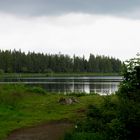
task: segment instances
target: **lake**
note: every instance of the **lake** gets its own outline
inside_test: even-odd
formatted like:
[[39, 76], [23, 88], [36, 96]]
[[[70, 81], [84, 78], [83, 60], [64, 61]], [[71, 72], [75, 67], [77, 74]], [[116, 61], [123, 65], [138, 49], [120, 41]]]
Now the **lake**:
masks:
[[47, 92], [68, 93], [75, 93], [73, 92], [80, 93], [88, 93], [86, 94], [93, 93], [97, 93], [103, 95], [111, 94], [116, 92], [121, 81], [122, 81], [122, 77], [120, 76], [93, 76], [91, 77], [36, 77], [14, 78], [1, 78], [0, 80], [0, 84], [6, 84], [21, 83], [33, 86], [40, 86], [46, 90]]

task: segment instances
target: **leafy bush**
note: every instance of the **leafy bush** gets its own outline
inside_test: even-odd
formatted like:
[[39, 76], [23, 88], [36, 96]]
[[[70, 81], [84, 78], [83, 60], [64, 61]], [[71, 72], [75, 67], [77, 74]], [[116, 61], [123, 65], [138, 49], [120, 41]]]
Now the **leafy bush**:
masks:
[[0, 69], [0, 75], [4, 74], [4, 70], [2, 69]]
[[39, 87], [30, 87], [26, 89], [28, 90], [26, 91], [34, 93], [45, 94], [46, 92], [43, 88]]
[[65, 135], [65, 139], [63, 140], [105, 140], [103, 136], [101, 134], [97, 133], [92, 133], [81, 132], [77, 133], [71, 133], [73, 134], [68, 133]]
[[[87, 110], [87, 115], [84, 119], [77, 122], [76, 126], [77, 126], [74, 132], [70, 134], [69, 138], [65, 139], [66, 140], [104, 140], [114, 140], [112, 137], [117, 138], [119, 139], [114, 139], [116, 140], [121, 140], [122, 134], [120, 132], [123, 125], [122, 123], [121, 125], [121, 121], [117, 121], [118, 106], [118, 102], [113, 103], [112, 101], [112, 97], [115, 98], [112, 96], [107, 96], [105, 97], [104, 98], [104, 102], [99, 105], [89, 105], [88, 109]], [[119, 138], [117, 133], [120, 133], [119, 136], [120, 134]], [[114, 127], [118, 127], [118, 129], [117, 129]], [[108, 132], [111, 131], [111, 133]], [[68, 137], [67, 135], [66, 137]], [[113, 100], [114, 102], [114, 99]]]
[[131, 99], [136, 101], [140, 101], [140, 95], [139, 97], [140, 91], [140, 58], [138, 57], [131, 59], [130, 60], [125, 62], [123, 72], [124, 79], [120, 86], [119, 95], [123, 97], [124, 98], [126, 98]]
[[65, 95], [70, 96], [79, 97], [86, 96], [88, 94], [81, 92], [83, 93], [69, 93]]

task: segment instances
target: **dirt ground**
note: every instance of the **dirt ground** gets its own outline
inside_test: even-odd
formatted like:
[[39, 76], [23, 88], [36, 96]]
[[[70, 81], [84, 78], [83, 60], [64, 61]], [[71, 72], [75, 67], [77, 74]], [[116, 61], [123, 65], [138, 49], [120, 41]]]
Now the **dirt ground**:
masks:
[[26, 128], [22, 128], [14, 131], [10, 134], [6, 140], [61, 140], [66, 132], [74, 127], [75, 126], [71, 123], [67, 121], [53, 121], [55, 122], [51, 122], [44, 124], [42, 124], [37, 126]]

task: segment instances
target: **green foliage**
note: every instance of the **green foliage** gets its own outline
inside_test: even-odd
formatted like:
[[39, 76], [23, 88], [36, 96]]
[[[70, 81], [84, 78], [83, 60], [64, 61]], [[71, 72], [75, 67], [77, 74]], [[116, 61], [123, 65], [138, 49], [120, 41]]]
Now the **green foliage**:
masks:
[[64, 140], [104, 140], [104, 138], [101, 134], [97, 133], [90, 133], [82, 132], [79, 132], [75, 133], [71, 133], [73, 134], [68, 133], [66, 134]]
[[27, 92], [37, 93], [42, 94], [46, 94], [46, 92], [43, 88], [39, 87], [28, 87], [27, 90]]
[[[47, 69], [43, 71], [46, 73], [53, 74], [53, 70], [51, 69]], [[46, 76], [47, 76], [47, 75], [46, 74]]]
[[11, 51], [7, 51], [9, 50], [4, 51], [0, 50], [0, 69], [1, 69], [6, 73], [46, 73], [46, 75], [56, 73], [84, 73], [88, 72], [101, 73], [120, 73], [121, 67], [121, 61], [117, 59], [104, 56], [93, 56], [95, 55], [91, 54], [89, 60], [85, 59], [85, 57], [79, 57], [74, 55], [73, 57], [67, 56], [69, 55], [59, 54], [47, 54], [39, 53], [29, 52], [26, 54], [20, 50], [18, 51], [15, 50]]
[[70, 96], [79, 97], [86, 96], [88, 94], [86, 93], [82, 93], [84, 92], [80, 93], [68, 93], [65, 95]]
[[106, 134], [108, 134], [107, 137], [108, 139], [112, 140], [116, 139], [114, 140], [123, 140], [127, 139], [125, 138], [127, 134], [125, 127], [125, 126], [119, 119], [115, 118], [116, 119], [112, 119], [111, 122], [107, 123], [106, 126]]
[[122, 83], [121, 84], [119, 92], [121, 97], [131, 99], [136, 101], [140, 101], [140, 94], [139, 96], [140, 92], [140, 59], [138, 56], [137, 58], [129, 59], [131, 60], [127, 61], [126, 62], [124, 65], [123, 73], [124, 77], [124, 79]]
[[125, 133], [124, 133], [127, 140], [139, 140], [140, 136], [140, 103], [136, 102], [132, 100], [126, 99], [128, 100], [124, 99], [120, 99], [121, 101], [119, 105], [119, 110], [118, 117], [121, 122], [124, 126]]
[[4, 74], [4, 73], [3, 69], [0, 69], [0, 75]]

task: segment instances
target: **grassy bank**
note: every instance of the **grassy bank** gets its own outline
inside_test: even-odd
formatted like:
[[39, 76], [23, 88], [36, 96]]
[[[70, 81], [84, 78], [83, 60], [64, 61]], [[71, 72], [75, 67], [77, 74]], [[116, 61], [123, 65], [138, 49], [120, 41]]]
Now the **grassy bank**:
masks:
[[[67, 98], [69, 97], [68, 95], [58, 94], [51, 94], [47, 93], [42, 89], [33, 87], [35, 88], [26, 87], [23, 85], [0, 85], [0, 140], [2, 140], [13, 130], [18, 128], [30, 126], [45, 122], [56, 120], [68, 119], [68, 120], [72, 121], [76, 121], [78, 117], [83, 117], [84, 113], [84, 111], [90, 103], [91, 104], [96, 104], [97, 106], [101, 104], [104, 98], [98, 95], [88, 95], [84, 96], [76, 97], [79, 102], [71, 105], [63, 105], [58, 102], [59, 99], [63, 97]], [[73, 96], [75, 95], [70, 95]]]
[[0, 74], [0, 77], [75, 77], [90, 76], [119, 76], [122, 74], [116, 73], [2, 73], [4, 74]]

